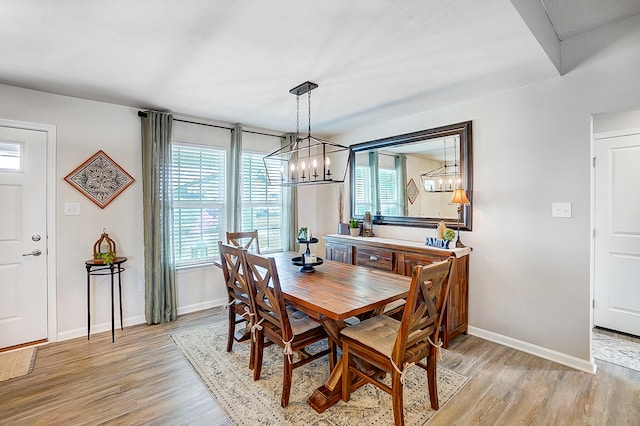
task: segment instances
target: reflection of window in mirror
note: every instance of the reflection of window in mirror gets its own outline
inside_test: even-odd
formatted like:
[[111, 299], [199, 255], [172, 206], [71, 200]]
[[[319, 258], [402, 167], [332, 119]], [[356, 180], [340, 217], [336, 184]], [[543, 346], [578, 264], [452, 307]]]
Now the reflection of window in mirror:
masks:
[[371, 151], [366, 154], [356, 153], [355, 164], [355, 215], [363, 215], [367, 210], [376, 215], [397, 216], [406, 215], [407, 204], [405, 194], [406, 181], [405, 162], [405, 157], [401, 155], [389, 154], [376, 151]]
[[355, 188], [354, 192], [355, 206], [355, 215], [364, 215], [365, 211], [375, 212], [371, 198], [372, 191], [369, 166], [368, 163], [362, 160], [367, 158], [361, 154], [356, 154], [355, 177]]
[[390, 216], [402, 216], [406, 214], [406, 198], [404, 195], [406, 183], [406, 175], [404, 165], [405, 163], [403, 155], [397, 155], [381, 153], [379, 155], [378, 184], [380, 192], [379, 214]]

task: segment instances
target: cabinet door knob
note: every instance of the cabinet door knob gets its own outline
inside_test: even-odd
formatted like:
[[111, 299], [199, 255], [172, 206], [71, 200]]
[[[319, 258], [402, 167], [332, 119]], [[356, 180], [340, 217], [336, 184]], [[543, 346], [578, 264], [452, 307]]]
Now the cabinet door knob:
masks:
[[377, 261], [378, 260], [377, 256], [373, 256], [373, 255], [369, 257], [369, 260], [373, 261]]

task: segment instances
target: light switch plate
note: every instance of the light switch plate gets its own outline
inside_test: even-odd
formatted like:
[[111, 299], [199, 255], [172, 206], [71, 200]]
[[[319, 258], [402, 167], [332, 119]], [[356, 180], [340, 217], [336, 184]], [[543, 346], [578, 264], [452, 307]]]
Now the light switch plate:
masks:
[[552, 217], [561, 217], [568, 218], [572, 216], [572, 206], [570, 202], [553, 202], [552, 205]]
[[80, 203], [76, 202], [65, 202], [64, 207], [64, 213], [66, 216], [75, 215], [80, 215]]

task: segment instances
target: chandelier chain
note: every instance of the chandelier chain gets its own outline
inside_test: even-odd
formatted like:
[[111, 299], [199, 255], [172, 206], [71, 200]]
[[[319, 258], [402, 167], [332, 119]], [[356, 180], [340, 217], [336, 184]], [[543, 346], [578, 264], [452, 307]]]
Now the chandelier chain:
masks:
[[296, 143], [299, 138], [299, 111], [300, 107], [299, 104], [300, 104], [299, 100], [300, 96], [298, 94], [296, 97]]
[[308, 94], [308, 134], [310, 137], [311, 133], [311, 91], [309, 91]]
[[446, 174], [447, 160], [447, 151], [446, 142], [446, 138], [443, 139], [444, 153], [444, 162], [445, 172]]

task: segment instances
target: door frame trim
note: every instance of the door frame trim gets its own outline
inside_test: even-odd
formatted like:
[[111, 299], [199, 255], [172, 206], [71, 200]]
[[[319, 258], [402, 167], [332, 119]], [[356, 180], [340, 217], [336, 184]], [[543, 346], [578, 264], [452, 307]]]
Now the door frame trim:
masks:
[[[594, 163], [596, 155], [596, 144], [598, 140], [607, 139], [638, 134], [640, 134], [640, 128], [632, 128], [594, 133], [593, 128], [593, 122], [594, 118], [592, 115], [591, 120], [591, 135], [590, 160], [592, 164], [590, 168], [590, 254], [590, 296], [589, 300], [590, 310], [590, 326], [589, 330], [593, 329], [595, 323], [594, 319], [595, 311], [594, 307], [595, 299], [595, 250], [596, 216], [595, 212], [596, 208], [596, 168]], [[595, 365], [593, 354], [592, 334], [590, 331], [589, 343], [590, 341], [589, 350], [591, 363]]]
[[47, 336], [48, 342], [56, 342], [58, 339], [57, 306], [56, 239], [56, 163], [56, 159], [57, 129], [55, 125], [28, 122], [4, 119], [0, 119], [0, 126], [31, 130], [46, 132], [46, 180], [46, 213], [47, 251]]

